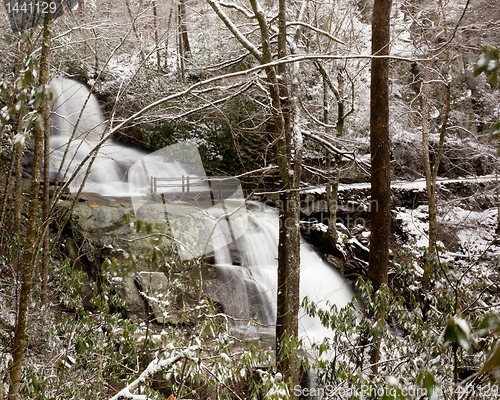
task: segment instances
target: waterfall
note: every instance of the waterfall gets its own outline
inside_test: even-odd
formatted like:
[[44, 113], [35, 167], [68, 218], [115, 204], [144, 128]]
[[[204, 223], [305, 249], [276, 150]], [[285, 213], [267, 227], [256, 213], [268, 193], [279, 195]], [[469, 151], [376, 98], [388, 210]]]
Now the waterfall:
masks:
[[[249, 216], [252, 228], [242, 236], [240, 249], [243, 266], [249, 270], [253, 279], [261, 288], [259, 303], [267, 307], [259, 314], [267, 316], [262, 321], [266, 324], [272, 325], [275, 321], [276, 316], [277, 260], [278, 255], [279, 223], [277, 211], [257, 203], [251, 203], [249, 211]], [[325, 309], [334, 304], [341, 308], [351, 301], [353, 293], [350, 286], [336, 269], [324, 261], [310, 245], [302, 241], [301, 246], [300, 296], [301, 300], [306, 296], [320, 307]], [[299, 330], [302, 338], [310, 340], [320, 340], [329, 334], [328, 329], [324, 328], [318, 321], [308, 316], [302, 309], [299, 316]]]
[[[233, 178], [207, 178], [196, 146], [181, 142], [150, 154], [128, 147], [111, 140], [102, 147], [96, 160], [92, 166], [84, 190], [110, 196], [131, 196], [136, 218], [157, 222], [167, 222], [176, 240], [180, 257], [186, 259], [213, 253], [219, 280], [206, 289], [214, 300], [222, 304], [224, 311], [231, 318], [233, 328], [251, 336], [272, 338], [276, 316], [277, 259], [278, 239], [278, 216], [276, 210], [255, 202], [246, 203], [238, 181]], [[104, 118], [97, 99], [82, 85], [72, 80], [57, 78], [50, 84], [57, 95], [53, 103], [51, 139], [51, 177], [55, 178], [61, 165], [62, 181], [67, 181], [77, 166], [99, 142], [106, 132]], [[301, 273], [300, 294], [302, 299], [306, 296], [320, 307], [327, 308], [329, 303], [342, 307], [352, 299], [351, 288], [338, 272], [328, 264], [307, 243], [301, 243]], [[299, 323], [301, 337], [319, 340], [328, 335], [328, 330], [302, 312]], [[73, 191], [77, 190], [85, 175], [84, 168], [71, 185]], [[239, 256], [236, 262], [231, 255], [235, 250]], [[195, 188], [195, 194], [189, 191], [189, 184]], [[189, 231], [195, 225], [196, 235]], [[182, 186], [182, 197], [177, 197]], [[64, 152], [70, 146], [65, 159]]]
[[[95, 148], [106, 133], [106, 123], [99, 103], [96, 97], [90, 94], [89, 90], [83, 85], [76, 81], [64, 78], [56, 78], [51, 83], [51, 87], [55, 95], [52, 103], [50, 147], [51, 151], [51, 169], [50, 174], [52, 182], [56, 179], [59, 171], [59, 181], [67, 182], [78, 166], [90, 152]], [[126, 181], [126, 174], [131, 165], [146, 154], [140, 150], [124, 146], [111, 139], [101, 148], [88, 176], [85, 186], [85, 191], [99, 193], [112, 196], [123, 196], [129, 194], [128, 185]], [[89, 162], [87, 162], [70, 186], [71, 192], [76, 192], [83, 181]], [[65, 157], [65, 151], [69, 147], [68, 151]]]

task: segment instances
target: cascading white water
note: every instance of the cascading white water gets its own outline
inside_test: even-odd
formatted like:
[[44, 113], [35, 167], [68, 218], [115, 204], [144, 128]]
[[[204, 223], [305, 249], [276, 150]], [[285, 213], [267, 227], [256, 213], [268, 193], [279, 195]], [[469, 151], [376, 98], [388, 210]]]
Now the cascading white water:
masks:
[[[58, 174], [59, 168], [62, 164], [59, 180], [64, 182], [68, 181], [77, 167], [84, 159], [98, 144], [105, 133], [106, 124], [98, 101], [85, 86], [74, 80], [63, 78], [56, 78], [50, 83], [55, 95], [52, 106], [50, 147], [51, 151], [51, 180], [55, 180]], [[147, 154], [140, 150], [120, 145], [111, 139], [101, 147], [85, 184], [85, 191], [117, 196], [128, 195], [129, 191], [125, 176], [131, 165]], [[76, 192], [83, 181], [89, 162], [87, 162], [70, 186], [71, 191]], [[64, 154], [69, 145], [68, 153]]]
[[[210, 207], [200, 208], [199, 203], [189, 204], [153, 204], [150, 177], [175, 178], [170, 184], [181, 184], [180, 176], [190, 175], [204, 180], [205, 174], [197, 149], [181, 144], [171, 146], [148, 155], [140, 151], [109, 140], [101, 149], [92, 167], [84, 191], [113, 196], [132, 195], [133, 203], [137, 218], [149, 218], [144, 213], [156, 212], [153, 218], [164, 218], [166, 208], [170, 229], [181, 233], [178, 242], [184, 242], [182, 233], [186, 233], [185, 217], [192, 213], [192, 220], [199, 224], [198, 249], [191, 248], [187, 253], [179, 246], [179, 256], [188, 258], [213, 251], [221, 284], [213, 293], [223, 305], [225, 311], [237, 321], [235, 328], [251, 334], [262, 332], [272, 335], [276, 317], [277, 255], [278, 243], [278, 217], [276, 211], [254, 202], [247, 212], [240, 187], [228, 198], [214, 201], [213, 192]], [[61, 181], [67, 181], [77, 166], [99, 142], [105, 132], [103, 115], [97, 100], [83, 85], [69, 79], [57, 78], [50, 84], [57, 95], [53, 107], [51, 138], [51, 174], [54, 179], [61, 164]], [[301, 243], [301, 279], [300, 292], [302, 298], [306, 296], [320, 307], [326, 307], [328, 303], [342, 307], [352, 299], [351, 289], [341, 275], [325, 262], [309, 245]], [[302, 337], [320, 340], [329, 333], [319, 322], [302, 313], [300, 317], [300, 329]], [[229, 244], [236, 246], [240, 255], [241, 265], [233, 265]], [[83, 168], [71, 187], [73, 191], [78, 190], [87, 169]], [[198, 191], [210, 191], [210, 183], [205, 183]], [[249, 328], [250, 322], [256, 316], [258, 321], [257, 327]], [[63, 161], [67, 145], [70, 150]], [[175, 161], [180, 154], [183, 162]]]
[[[255, 281], [260, 290], [258, 300], [240, 300], [244, 303], [257, 303], [251, 311], [257, 309], [259, 320], [262, 324], [271, 326], [275, 323], [276, 315], [277, 262], [279, 233], [278, 226], [279, 222], [276, 210], [253, 203], [248, 211], [248, 216], [250, 220], [249, 229], [238, 242], [243, 266], [249, 270], [248, 276]], [[301, 299], [307, 296], [309, 300], [313, 301], [320, 307], [325, 309], [334, 304], [338, 307], [344, 307], [352, 298], [352, 291], [350, 286], [334, 268], [325, 262], [309, 244], [301, 242], [301, 260], [300, 293]], [[301, 311], [299, 324], [300, 336], [313, 342], [320, 340], [329, 334], [328, 329], [324, 328], [320, 323]], [[242, 274], [238, 270], [242, 267], [233, 267], [237, 274]], [[225, 264], [227, 263], [228, 251], [224, 255]], [[216, 251], [215, 256], [217, 264], [219, 264], [218, 255]], [[225, 274], [230, 273], [225, 265]], [[242, 305], [241, 309], [245, 310]]]

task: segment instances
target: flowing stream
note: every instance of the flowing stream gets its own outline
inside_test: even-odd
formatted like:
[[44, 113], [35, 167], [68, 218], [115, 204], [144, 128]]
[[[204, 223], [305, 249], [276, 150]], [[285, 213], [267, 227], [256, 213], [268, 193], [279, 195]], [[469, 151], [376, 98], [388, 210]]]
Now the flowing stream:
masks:
[[[248, 209], [248, 218], [250, 222], [248, 229], [236, 242], [241, 260], [241, 266], [231, 265], [231, 256], [228, 246], [222, 247], [214, 253], [218, 269], [222, 271], [225, 283], [235, 280], [245, 282], [244, 287], [236, 286], [232, 300], [232, 313], [242, 317], [242, 322], [238, 327], [243, 330], [248, 327], [248, 319], [255, 315], [263, 326], [262, 332], [266, 332], [266, 327], [274, 327], [276, 315], [276, 308], [277, 268], [279, 223], [277, 211], [258, 203], [250, 202]], [[301, 253], [300, 295], [302, 300], [306, 296], [320, 307], [324, 309], [329, 309], [329, 305], [345, 306], [352, 298], [352, 290], [340, 273], [322, 259], [318, 253], [307, 243], [301, 242]], [[324, 326], [301, 310], [299, 324], [301, 338], [313, 341], [321, 340], [330, 333]]]
[[[241, 187], [235, 189], [233, 195], [223, 198], [221, 194], [216, 202], [214, 185], [207, 180], [199, 156], [192, 146], [179, 146], [149, 154], [111, 140], [102, 147], [90, 170], [84, 190], [108, 196], [131, 196], [137, 217], [143, 205], [151, 202], [151, 176], [170, 179], [170, 188], [163, 188], [162, 195], [181, 183], [181, 175], [195, 176], [199, 181], [198, 193], [208, 192], [212, 194], [210, 206], [201, 209], [198, 202], [189, 204], [179, 201], [166, 204], [169, 223], [174, 231], [178, 221], [179, 243], [183, 240], [186, 216], [197, 214], [195, 221], [200, 224], [198, 242], [207, 241], [211, 246], [201, 246], [196, 254], [190, 248], [190, 254], [201, 255], [209, 251], [213, 253], [220, 283], [212, 293], [235, 323], [234, 327], [251, 335], [263, 333], [272, 334], [276, 316], [276, 305], [278, 230], [278, 216], [275, 210], [258, 203], [244, 203]], [[75, 81], [63, 78], [56, 78], [51, 85], [57, 95], [53, 103], [51, 142], [51, 180], [60, 174], [60, 180], [67, 181], [77, 166], [101, 140], [105, 132], [105, 121], [98, 101], [84, 86]], [[323, 260], [307, 243], [301, 243], [301, 279], [300, 290], [301, 298], [307, 297], [325, 309], [328, 303], [342, 307], [352, 299], [352, 292], [349, 285], [337, 271]], [[329, 331], [318, 322], [301, 312], [300, 321], [301, 337], [320, 341]], [[72, 183], [71, 190], [76, 191], [83, 181], [85, 167]], [[237, 248], [238, 260], [234, 260], [234, 248]]]
[[[50, 84], [55, 94], [52, 106], [50, 147], [51, 151], [51, 181], [55, 181], [59, 174], [59, 181], [68, 182], [78, 166], [100, 142], [106, 130], [106, 123], [99, 103], [96, 97], [90, 94], [89, 90], [77, 81], [64, 78], [56, 78]], [[129, 189], [127, 181], [127, 172], [131, 165], [147, 154], [141, 150], [121, 145], [112, 139], [102, 146], [86, 180], [84, 191], [100, 193], [104, 195], [117, 196], [129, 196]], [[72, 182], [70, 188], [72, 192], [77, 191], [84, 179], [89, 163], [88, 161]]]

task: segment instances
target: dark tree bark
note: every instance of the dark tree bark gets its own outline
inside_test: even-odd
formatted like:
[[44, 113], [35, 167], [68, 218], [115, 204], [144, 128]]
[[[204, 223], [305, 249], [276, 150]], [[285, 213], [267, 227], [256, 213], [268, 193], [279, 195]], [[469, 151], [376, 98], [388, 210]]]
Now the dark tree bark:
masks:
[[387, 284], [387, 278], [389, 258], [389, 248], [391, 217], [390, 210], [390, 147], [389, 124], [389, 58], [380, 57], [389, 54], [391, 0], [375, 0], [374, 6], [372, 28], [372, 54], [376, 56], [371, 61], [371, 87], [370, 120], [371, 166], [371, 233], [368, 278], [372, 283], [375, 291], [379, 289], [382, 284]]
[[[33, 167], [32, 173], [28, 211], [28, 219], [25, 240], [25, 250], [23, 255], [22, 278], [16, 327], [13, 341], [12, 364], [10, 375], [9, 399], [18, 399], [20, 390], [21, 374], [24, 353], [28, 308], [30, 301], [33, 274], [36, 262], [36, 257], [35, 253], [36, 243], [38, 211], [38, 200], [40, 185], [44, 139], [44, 131], [47, 127], [40, 128], [39, 124], [35, 124]], [[43, 87], [43, 97], [40, 112], [42, 119], [49, 114], [48, 94], [46, 89], [49, 81], [50, 44], [52, 35], [52, 20], [50, 14], [47, 14], [43, 28], [43, 39], [40, 63], [40, 72], [39, 85]]]
[[337, 136], [342, 136], [344, 132], [345, 113], [344, 90], [344, 80], [343, 73], [341, 68], [339, 68], [337, 76], [338, 88], [339, 96], [337, 100], [337, 112], [338, 112], [336, 128], [337, 132]]
[[[389, 124], [389, 59], [382, 57], [389, 54], [391, 0], [375, 0], [374, 4], [372, 26], [372, 53], [375, 57], [371, 60], [371, 90], [370, 113], [371, 174], [371, 231], [368, 278], [372, 283], [375, 292], [383, 285], [387, 285], [388, 277], [389, 250], [391, 218], [390, 201], [391, 196], [390, 181], [390, 147]], [[379, 360], [380, 344], [376, 342], [371, 353], [372, 374], [378, 374], [377, 364]], [[381, 318], [382, 314], [373, 317]]]
[[180, 0], [179, 5], [178, 13], [179, 17], [179, 27], [180, 39], [182, 44], [183, 50], [183, 54], [185, 57], [189, 57], [190, 51], [190, 45], [188, 36], [187, 25], [186, 20], [187, 22], [186, 9], [186, 0]]
[[[22, 200], [22, 163], [23, 147], [21, 142], [19, 142], [14, 144], [14, 155], [13, 155], [15, 162], [15, 175], [14, 198], [14, 219], [13, 232], [17, 237], [21, 232], [21, 222]], [[18, 129], [19, 134], [20, 129]]]
[[[288, 280], [289, 256], [290, 249], [287, 245], [287, 241], [288, 229], [287, 224], [289, 220], [289, 198], [288, 193], [284, 192], [280, 194], [280, 207], [279, 212], [280, 226], [278, 252], [278, 285], [277, 308], [276, 339], [276, 357], [278, 368], [285, 376], [288, 376], [289, 365], [288, 358], [283, 355], [281, 345], [286, 336], [294, 335], [290, 332], [288, 311], [289, 307], [287, 296], [289, 284]], [[290, 116], [288, 106], [289, 93], [288, 93], [286, 64], [278, 65], [279, 87], [279, 95], [281, 100], [280, 109], [283, 116], [284, 128], [284, 135], [276, 132], [281, 150], [278, 149], [278, 156], [287, 161], [281, 164], [287, 168], [280, 168], [281, 175], [288, 174], [289, 163], [290, 139]], [[279, 0], [279, 8], [278, 19], [279, 23], [278, 44], [278, 58], [286, 57], [286, 17], [284, 4], [285, 0]]]
[[[43, 230], [43, 252], [40, 271], [41, 287], [41, 300], [43, 304], [47, 304], [48, 298], [48, 278], [50, 257], [49, 228], [50, 210], [51, 206], [49, 188], [50, 190], [50, 109], [46, 106], [42, 107], [43, 112], [42, 116], [44, 125], [44, 150], [43, 179], [44, 183], [43, 190], [43, 202], [42, 209], [44, 225]], [[48, 68], [48, 64], [44, 67]]]
[[154, 35], [156, 50], [155, 49], [156, 54], [157, 64], [157, 70], [161, 72], [161, 58], [159, 42], [158, 21], [158, 15], [157, 4], [156, 0], [152, 1], [153, 10], [153, 14], [154, 20], [153, 18], [154, 30]]
[[329, 213], [328, 233], [330, 242], [332, 246], [337, 247], [338, 233], [336, 227], [337, 214], [338, 204], [338, 192], [340, 176], [340, 167], [337, 168], [334, 179], [327, 184], [326, 189], [326, 194]]
[[[431, 63], [425, 66], [425, 78], [423, 86], [422, 103], [422, 130], [423, 160], [426, 182], [428, 198], [429, 228], [429, 240], [427, 256], [424, 265], [424, 274], [422, 278], [422, 286], [424, 290], [428, 290], [432, 285], [431, 279], [434, 272], [434, 267], [437, 251], [438, 222], [437, 219], [438, 212], [437, 183], [437, 177], [444, 151], [444, 144], [447, 131], [448, 120], [451, 108], [451, 84], [452, 80], [451, 67], [451, 56], [449, 46], [446, 51], [446, 89], [445, 106], [443, 114], [443, 122], [441, 128], [437, 155], [433, 166], [431, 166], [429, 136], [430, 132], [429, 121], [430, 85], [432, 78]], [[448, 37], [446, 17], [442, 2], [438, 2], [441, 12], [441, 17], [443, 26], [444, 36]], [[436, 20], [436, 26], [439, 26], [439, 20]], [[431, 52], [429, 58], [433, 57]]]
[[[42, 208], [43, 224], [43, 253], [40, 272], [41, 286], [41, 300], [43, 304], [47, 304], [48, 300], [48, 282], [50, 253], [49, 230], [51, 204], [50, 193], [50, 135], [51, 131], [50, 126], [50, 111], [48, 95], [44, 87], [42, 106], [40, 111], [43, 122], [44, 136], [44, 150], [43, 179], [44, 183], [43, 190], [43, 203]], [[41, 61], [41, 67], [40, 84], [47, 85], [50, 80], [50, 53], [51, 27], [49, 22], [48, 26], [43, 28], [49, 30], [47, 38], [45, 35], [43, 44], [45, 52]]]
[[[269, 89], [270, 111], [273, 120], [274, 138], [276, 145], [276, 158], [284, 189], [280, 197], [280, 236], [278, 254], [278, 300], [276, 339], [277, 348], [276, 359], [278, 367], [291, 387], [298, 383], [299, 368], [294, 354], [286, 355], [280, 352], [282, 338], [293, 340], [298, 339], [298, 313], [300, 304], [299, 293], [300, 267], [300, 231], [299, 227], [300, 199], [298, 190], [300, 186], [302, 155], [302, 137], [299, 129], [292, 129], [292, 118], [297, 108], [296, 102], [298, 77], [288, 82], [287, 77], [287, 68], [283, 66], [268, 66], [264, 68]], [[261, 36], [261, 50], [248, 40], [222, 10], [217, 0], [207, 0], [211, 6], [239, 42], [262, 64], [269, 64], [273, 59], [271, 44], [271, 33], [265, 12], [257, 0], [249, 0], [258, 24]], [[286, 57], [287, 52], [286, 29], [286, 0], [280, 0], [278, 18], [279, 29], [278, 42], [278, 58]]]
[[276, 337], [276, 359], [278, 368], [282, 374], [285, 368], [282, 361], [281, 352], [281, 344], [284, 336], [285, 330], [286, 298], [285, 294], [286, 290], [286, 261], [288, 257], [287, 253], [286, 238], [287, 233], [286, 224], [288, 216], [288, 201], [286, 192], [281, 192], [279, 198], [280, 202], [279, 211], [279, 233], [278, 256], [277, 287], [278, 294], [277, 299]]

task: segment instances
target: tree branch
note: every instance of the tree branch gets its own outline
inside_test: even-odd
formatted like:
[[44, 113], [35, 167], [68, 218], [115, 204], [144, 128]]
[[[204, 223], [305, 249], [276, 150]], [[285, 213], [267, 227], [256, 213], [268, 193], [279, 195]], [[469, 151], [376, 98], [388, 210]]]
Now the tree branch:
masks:
[[341, 150], [337, 148], [327, 141], [319, 136], [314, 134], [311, 132], [303, 130], [302, 133], [307, 137], [326, 147], [326, 148], [332, 152], [348, 159], [354, 161], [355, 159], [354, 153], [350, 152], [346, 152]]
[[212, 77], [204, 81], [198, 82], [192, 85], [184, 90], [165, 97], [154, 102], [145, 107], [126, 119], [109, 131], [108, 135], [103, 138], [94, 149], [90, 151], [88, 155], [81, 161], [80, 165], [76, 168], [72, 177], [63, 187], [63, 190], [68, 189], [76, 176], [83, 167], [86, 162], [100, 149], [100, 147], [119, 131], [124, 128], [137, 119], [151, 110], [170, 101], [180, 98], [189, 94], [198, 88], [221, 80], [247, 75], [275, 66], [300, 61], [311, 60], [327, 60], [338, 59], [342, 60], [353, 59], [365, 59], [382, 58], [412, 62], [425, 61], [429, 59], [416, 59], [392, 56], [383, 56], [361, 55], [345, 56], [318, 54], [307, 55], [286, 57], [282, 59], [272, 61], [268, 63], [259, 65], [244, 71], [240, 71], [224, 75]]
[[229, 18], [220, 7], [220, 3], [216, 0], [207, 0], [209, 4], [226, 26], [233, 34], [236, 39], [260, 62], [262, 62], [263, 55], [262, 54], [253, 43], [249, 41]]
[[329, 33], [319, 28], [315, 27], [314, 26], [301, 21], [293, 21], [287, 23], [287, 26], [299, 25], [300, 26], [306, 27], [316, 32], [326, 36], [330, 39], [340, 44], [345, 45], [347, 44], [345, 43], [339, 39], [333, 36]]
[[232, 3], [219, 2], [219, 5], [227, 8], [231, 8], [236, 10], [244, 14], [247, 18], [251, 19], [255, 18], [255, 14], [251, 13], [250, 11], [243, 7], [236, 5], [238, 4]]
[[155, 375], [166, 370], [176, 363], [181, 360], [186, 360], [197, 361], [188, 353], [198, 350], [199, 346], [193, 346], [172, 357], [160, 361], [158, 358], [154, 359], [142, 373], [139, 377], [130, 384], [115, 395], [110, 400], [128, 399], [141, 400], [147, 400], [149, 396], [141, 395], [135, 395], [130, 392]]

